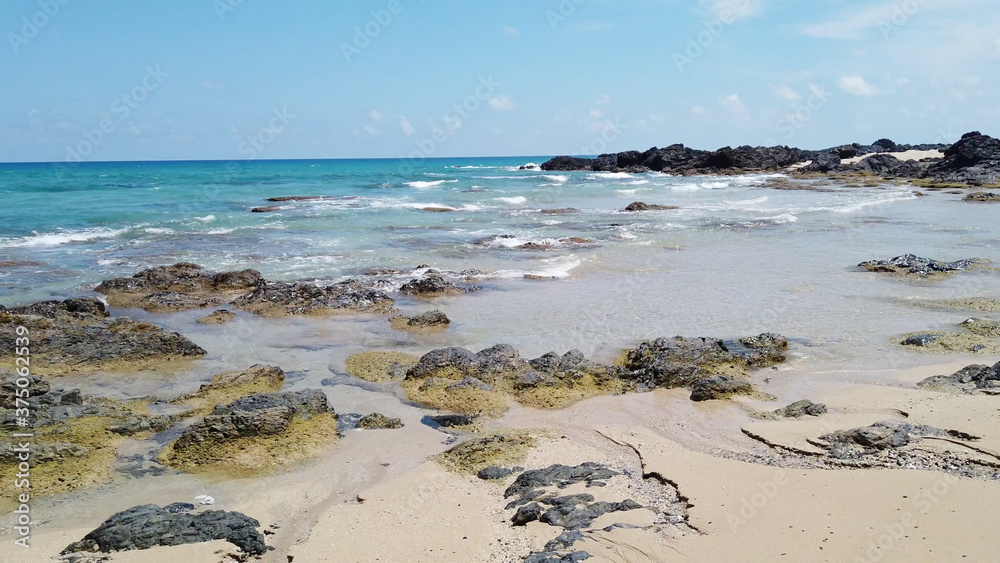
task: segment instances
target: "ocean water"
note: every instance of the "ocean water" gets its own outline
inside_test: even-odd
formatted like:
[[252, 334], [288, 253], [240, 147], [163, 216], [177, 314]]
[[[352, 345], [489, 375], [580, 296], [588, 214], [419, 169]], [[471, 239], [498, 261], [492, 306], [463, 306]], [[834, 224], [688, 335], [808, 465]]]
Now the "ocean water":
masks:
[[[703, 177], [520, 170], [519, 165], [543, 162], [547, 157], [432, 159], [418, 164], [397, 160], [93, 163], [70, 167], [36, 164], [0, 164], [0, 263], [0, 305], [15, 305], [43, 299], [89, 294], [97, 282], [148, 267], [186, 261], [214, 269], [256, 268], [271, 280], [349, 278], [369, 267], [411, 268], [423, 264], [446, 270], [480, 269], [491, 274], [484, 292], [438, 302], [457, 323], [440, 344], [480, 346], [509, 341], [528, 355], [577, 348], [605, 358], [640, 339], [677, 334], [734, 337], [765, 331], [779, 331], [794, 339], [799, 362], [874, 370], [929, 359], [895, 347], [891, 337], [905, 332], [949, 328], [968, 315], [921, 310], [900, 300], [1000, 294], [1000, 276], [993, 272], [968, 273], [940, 282], [906, 282], [857, 271], [857, 262], [911, 252], [939, 259], [978, 257], [1000, 262], [999, 207], [962, 203], [960, 195], [934, 192], [917, 198], [912, 187], [890, 184], [873, 187], [818, 185], [819, 190], [778, 190], [767, 186], [777, 175]], [[630, 201], [679, 206], [675, 211], [622, 213]], [[284, 196], [328, 196], [324, 200], [272, 203], [266, 198]], [[400, 341], [376, 330], [372, 343], [384, 346]], [[277, 213], [250, 213], [251, 207], [279, 205]], [[577, 208], [574, 214], [544, 214], [541, 209]], [[530, 241], [548, 246], [543, 251], [517, 248]], [[419, 311], [428, 307], [402, 299], [399, 306]], [[554, 281], [525, 280], [525, 273], [553, 277]], [[170, 316], [152, 316], [151, 321], [170, 324]]]

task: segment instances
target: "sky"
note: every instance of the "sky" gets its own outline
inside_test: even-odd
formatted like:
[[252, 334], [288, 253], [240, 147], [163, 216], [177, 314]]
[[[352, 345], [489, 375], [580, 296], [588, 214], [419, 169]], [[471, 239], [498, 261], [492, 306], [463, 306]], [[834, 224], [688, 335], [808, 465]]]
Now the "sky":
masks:
[[1000, 137], [1000, 1], [983, 0], [507, 0], [502, 2], [382, 0], [268, 2], [264, 0], [173, 0], [169, 2], [136, 2], [129, 0], [4, 0], [0, 13], [0, 162], [141, 160], [430, 157], [595, 154], [679, 143], [708, 150], [723, 146], [784, 144], [815, 149], [888, 137], [898, 142], [952, 142], [971, 129]]

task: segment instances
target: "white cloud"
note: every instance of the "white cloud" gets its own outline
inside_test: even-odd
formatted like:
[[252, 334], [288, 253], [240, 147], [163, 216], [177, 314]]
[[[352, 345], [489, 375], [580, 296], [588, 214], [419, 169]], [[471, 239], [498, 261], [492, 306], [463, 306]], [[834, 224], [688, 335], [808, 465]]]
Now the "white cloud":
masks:
[[704, 11], [710, 12], [712, 16], [729, 22], [734, 22], [760, 15], [763, 11], [764, 0], [698, 0], [699, 7]]
[[837, 82], [838, 87], [843, 91], [851, 95], [868, 97], [877, 95], [881, 92], [874, 86], [865, 81], [864, 77], [857, 75], [840, 77]]
[[402, 130], [406, 136], [412, 136], [416, 131], [409, 121], [406, 117], [399, 117], [399, 125]]
[[371, 119], [376, 122], [379, 122], [383, 120], [383, 114], [377, 110], [372, 109], [368, 114]]
[[504, 26], [503, 29], [504, 33], [511, 36], [515, 36], [520, 35], [520, 31], [516, 28], [508, 26]]
[[723, 98], [718, 102], [725, 112], [731, 116], [743, 119], [747, 118], [749, 116], [749, 112], [737, 94], [733, 94]]
[[779, 87], [772, 87], [772, 89], [778, 97], [788, 101], [793, 102], [798, 100], [802, 97], [794, 90], [787, 85], [783, 85]]
[[599, 118], [603, 117], [603, 113], [598, 109], [594, 108], [589, 111], [589, 115], [594, 118]]
[[605, 94], [604, 94], [594, 103], [597, 105], [604, 105], [610, 103], [611, 99], [609, 95]]
[[704, 115], [706, 112], [704, 107], [695, 105], [691, 109], [691, 113], [695, 115]]
[[374, 136], [377, 135], [381, 134], [381, 131], [377, 128], [369, 125], [365, 125], [364, 127], [363, 125], [363, 130], [370, 135]]
[[503, 95], [499, 95], [489, 100], [489, 104], [493, 109], [500, 110], [510, 110], [514, 109], [515, 105], [513, 101], [507, 96]]

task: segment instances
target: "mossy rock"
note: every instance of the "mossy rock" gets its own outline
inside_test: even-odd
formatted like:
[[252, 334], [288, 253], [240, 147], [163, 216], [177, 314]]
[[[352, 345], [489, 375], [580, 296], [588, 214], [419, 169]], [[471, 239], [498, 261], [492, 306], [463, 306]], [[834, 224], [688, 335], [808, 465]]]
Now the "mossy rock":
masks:
[[507, 393], [495, 389], [485, 390], [473, 387], [463, 387], [453, 388], [446, 384], [435, 385], [433, 381], [429, 385], [427, 380], [414, 379], [402, 381], [401, 385], [408, 399], [426, 407], [450, 411], [458, 414], [494, 417], [499, 417], [508, 410], [509, 397]]
[[220, 373], [214, 376], [209, 384], [202, 385], [198, 392], [179, 397], [171, 401], [172, 404], [179, 404], [190, 408], [186, 416], [201, 416], [212, 410], [216, 404], [227, 404], [240, 397], [256, 393], [277, 392], [283, 387], [285, 379], [285, 373], [278, 367], [261, 365], [255, 365], [248, 369], [240, 372], [236, 371]]
[[899, 341], [906, 349], [916, 351], [931, 353], [970, 353], [995, 355], [1000, 354], [1000, 340], [986, 337], [971, 333], [946, 332], [942, 331], [929, 331], [906, 334]]
[[208, 473], [219, 472], [235, 476], [251, 476], [271, 474], [316, 456], [320, 452], [334, 446], [338, 439], [338, 418], [330, 412], [309, 417], [296, 417], [284, 433], [273, 435], [246, 437], [223, 441], [207, 441], [177, 450], [172, 443], [157, 458], [160, 463], [191, 473]]
[[1000, 299], [983, 297], [971, 297], [967, 298], [934, 300], [906, 300], [901, 302], [926, 309], [939, 310], [967, 311], [972, 312], [1000, 312]]
[[378, 351], [380, 352], [367, 352], [349, 356], [346, 361], [348, 374], [365, 381], [378, 383], [400, 379], [405, 376], [406, 371], [418, 363], [419, 358], [409, 354], [394, 352]]
[[537, 445], [537, 439], [531, 432], [524, 430], [505, 430], [476, 437], [461, 443], [442, 453], [430, 458], [449, 470], [460, 473], [474, 474], [488, 467], [497, 466], [504, 467], [521, 463], [525, 460], [530, 449]]

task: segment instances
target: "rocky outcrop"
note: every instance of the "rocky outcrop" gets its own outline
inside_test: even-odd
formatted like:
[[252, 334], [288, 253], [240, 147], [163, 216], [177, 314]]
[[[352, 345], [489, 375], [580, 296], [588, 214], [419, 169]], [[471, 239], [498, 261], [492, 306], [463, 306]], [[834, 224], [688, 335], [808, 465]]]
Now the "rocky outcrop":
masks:
[[678, 144], [662, 148], [655, 147], [643, 152], [633, 151], [601, 155], [595, 159], [567, 157], [557, 157], [543, 164], [541, 169], [549, 171], [566, 171], [583, 170], [599, 172], [641, 172], [654, 171], [675, 174], [697, 174], [730, 173], [741, 171], [776, 171], [810, 158], [813, 153], [787, 147], [755, 147], [743, 146], [735, 148], [724, 147], [713, 152], [693, 149]]
[[992, 366], [984, 365], [970, 365], [949, 376], [933, 376], [918, 383], [919, 387], [935, 390], [979, 394], [1000, 395], [1000, 362]]
[[728, 399], [738, 395], [749, 395], [754, 393], [754, 389], [751, 383], [747, 380], [728, 376], [720, 375], [696, 381], [692, 387], [691, 400], [697, 402]]
[[470, 415], [486, 414], [492, 417], [505, 411], [508, 398], [525, 405], [541, 408], [559, 408], [591, 396], [621, 392], [625, 388], [622, 380], [617, 377], [618, 368], [603, 365], [587, 360], [580, 351], [574, 350], [562, 355], [550, 353], [529, 361], [522, 358], [517, 350], [507, 344], [500, 344], [475, 353], [462, 348], [445, 348], [433, 350], [423, 356], [417, 364], [408, 371], [403, 387], [410, 399], [422, 404]]
[[908, 254], [885, 260], [872, 260], [861, 263], [857, 266], [871, 272], [907, 275], [925, 278], [946, 275], [961, 271], [968, 271], [982, 265], [985, 261], [975, 258], [965, 259], [952, 262], [945, 262], [921, 257], [911, 254]]
[[283, 317], [295, 315], [328, 316], [343, 313], [362, 313], [385, 314], [394, 312], [394, 301], [384, 293], [355, 280], [349, 280], [325, 286], [306, 282], [267, 282], [258, 286], [252, 291], [236, 299], [232, 304], [237, 307], [265, 317]]
[[150, 504], [139, 506], [114, 514], [80, 541], [72, 543], [63, 550], [62, 554], [79, 553], [111, 553], [120, 551], [148, 549], [157, 546], [173, 546], [219, 540], [225, 540], [237, 546], [247, 555], [263, 555], [266, 549], [264, 535], [256, 529], [260, 527], [259, 521], [237, 512], [209, 511], [192, 514], [173, 505], [171, 510]]
[[976, 186], [1000, 184], [1000, 140], [975, 131], [963, 135], [961, 139], [945, 151], [943, 160], [931, 165], [923, 176], [936, 181], [958, 183]]
[[898, 177], [909, 178], [918, 177], [924, 169], [924, 166], [913, 161], [902, 161], [888, 153], [872, 155], [849, 167], [848, 170], [858, 172], [875, 175], [885, 178], [891, 178]]
[[412, 316], [397, 316], [390, 319], [391, 325], [393, 329], [403, 331], [436, 331], [446, 329], [451, 323], [450, 319], [441, 311], [435, 310]]
[[174, 444], [174, 450], [182, 450], [191, 446], [208, 442], [222, 442], [244, 437], [266, 436], [284, 433], [289, 427], [295, 416], [306, 417], [329, 412], [326, 395], [320, 390], [311, 389], [299, 392], [256, 394], [240, 398], [225, 406], [219, 405], [199, 422], [189, 426]]
[[361, 418], [357, 423], [357, 428], [362, 429], [396, 429], [403, 428], [404, 425], [400, 418], [390, 418], [380, 413], [372, 413]]
[[264, 283], [264, 279], [258, 271], [250, 269], [239, 271], [214, 273], [192, 263], [179, 263], [174, 265], [153, 268], [141, 271], [130, 277], [107, 280], [98, 285], [94, 290], [105, 295], [109, 304], [113, 306], [144, 309], [151, 312], [168, 312], [207, 307], [225, 303], [235, 296], [251, 291]]
[[411, 296], [421, 298], [430, 298], [447, 295], [453, 295], [462, 294], [483, 289], [479, 286], [460, 285], [447, 279], [441, 274], [434, 272], [427, 272], [423, 276], [405, 283], [400, 289], [400, 293]]
[[225, 405], [218, 405], [202, 419], [185, 429], [181, 436], [159, 455], [159, 460], [164, 464], [188, 471], [196, 471], [214, 467], [238, 474], [253, 474], [272, 471], [313, 456], [317, 452], [331, 446], [337, 439], [337, 416], [328, 405], [326, 395], [320, 390], [308, 389], [298, 392], [264, 393], [245, 396]]
[[13, 364], [15, 356], [15, 331], [18, 326], [25, 326], [31, 333], [32, 372], [39, 374], [62, 373], [72, 371], [88, 371], [102, 369], [119, 369], [178, 359], [190, 359], [202, 356], [207, 352], [177, 332], [167, 331], [151, 323], [134, 321], [127, 317], [110, 317], [102, 302], [96, 299], [70, 299], [63, 301], [46, 301], [9, 309], [0, 307], [0, 363]]

